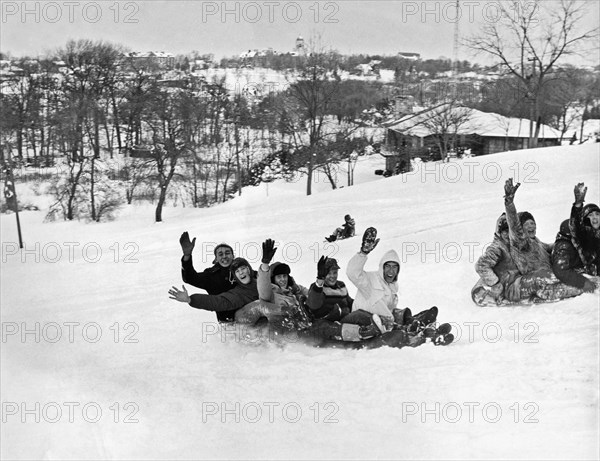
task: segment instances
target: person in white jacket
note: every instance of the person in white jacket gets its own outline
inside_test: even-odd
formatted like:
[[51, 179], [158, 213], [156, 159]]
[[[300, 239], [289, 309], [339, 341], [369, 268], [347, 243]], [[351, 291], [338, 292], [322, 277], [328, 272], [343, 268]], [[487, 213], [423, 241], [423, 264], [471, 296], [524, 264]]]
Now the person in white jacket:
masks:
[[395, 322], [401, 325], [404, 321], [405, 309], [397, 309], [398, 297], [398, 277], [400, 270], [400, 259], [396, 250], [390, 250], [385, 253], [380, 261], [378, 270], [368, 272], [364, 270], [368, 255], [377, 245], [380, 240], [376, 238], [376, 232], [375, 228], [368, 228], [364, 235], [360, 251], [349, 261], [346, 273], [350, 281], [357, 287], [358, 291], [353, 304], [352, 312], [341, 321], [345, 323], [357, 323], [370, 322], [373, 315], [379, 316], [386, 330], [391, 330]]

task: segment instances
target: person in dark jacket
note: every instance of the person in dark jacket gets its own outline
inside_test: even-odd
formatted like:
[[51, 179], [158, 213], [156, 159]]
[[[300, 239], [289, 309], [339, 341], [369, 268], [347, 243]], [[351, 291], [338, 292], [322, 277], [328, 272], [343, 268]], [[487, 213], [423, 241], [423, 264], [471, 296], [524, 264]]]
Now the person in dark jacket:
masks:
[[355, 236], [355, 222], [353, 218], [348, 214], [344, 216], [345, 222], [342, 226], [338, 227], [329, 237], [325, 237], [328, 242], [332, 242], [338, 240], [350, 238]]
[[596, 283], [583, 275], [585, 269], [579, 253], [573, 244], [569, 224], [569, 218], [561, 223], [560, 229], [557, 235], [552, 254], [552, 261], [554, 273], [560, 281], [571, 286], [579, 288], [588, 293], [595, 291], [597, 287]]
[[170, 298], [178, 301], [187, 303], [192, 307], [199, 309], [218, 312], [230, 311], [234, 312], [251, 302], [259, 298], [256, 278], [250, 264], [244, 258], [235, 258], [230, 265], [230, 270], [231, 278], [236, 282], [233, 288], [223, 293], [217, 295], [195, 294], [189, 295], [185, 287], [180, 290], [173, 286], [169, 291]]
[[352, 306], [354, 300], [349, 296], [347, 288], [343, 281], [338, 280], [338, 272], [340, 268], [336, 259], [322, 256], [317, 265], [317, 278], [315, 283], [311, 284], [308, 293], [307, 305], [312, 315], [316, 319], [325, 319], [334, 321], [338, 321], [350, 313]]
[[258, 274], [258, 289], [259, 299], [246, 305], [236, 313], [236, 321], [242, 324], [257, 325], [261, 318], [266, 318], [270, 328], [281, 333], [290, 332], [295, 332], [301, 340], [315, 345], [327, 340], [335, 340], [358, 341], [375, 336], [374, 328], [370, 326], [350, 325], [344, 325], [336, 321], [321, 319], [312, 321], [307, 314], [303, 304], [306, 297], [306, 289], [296, 284], [290, 275], [291, 269], [285, 264], [278, 262], [269, 265], [276, 251], [273, 240], [267, 239], [262, 245], [263, 253]]
[[262, 245], [263, 252], [257, 280], [259, 299], [245, 306], [236, 313], [235, 318], [237, 323], [255, 325], [262, 318], [266, 318], [272, 328], [283, 331], [307, 329], [310, 325], [310, 321], [302, 305], [302, 301], [306, 298], [308, 290], [295, 282], [291, 274], [291, 270], [288, 265], [280, 262], [270, 263], [277, 249], [272, 239], [267, 239]]
[[[181, 270], [183, 282], [204, 290], [210, 295], [217, 295], [223, 293], [232, 289], [234, 285], [230, 276], [230, 266], [234, 258], [234, 252], [232, 247], [226, 243], [222, 243], [215, 247], [214, 252], [215, 258], [211, 267], [207, 268], [202, 272], [196, 272], [193, 266], [192, 253], [195, 245], [196, 237], [191, 242], [187, 231], [180, 236], [180, 242], [183, 252], [183, 256], [181, 260], [182, 268]], [[234, 322], [235, 311], [216, 311], [218, 322]]]
[[583, 205], [587, 189], [583, 183], [579, 183], [574, 188], [575, 201], [572, 207], [569, 223], [573, 244], [577, 250], [583, 263], [585, 272], [590, 275], [595, 276], [600, 275], [600, 208], [595, 204], [591, 204]]

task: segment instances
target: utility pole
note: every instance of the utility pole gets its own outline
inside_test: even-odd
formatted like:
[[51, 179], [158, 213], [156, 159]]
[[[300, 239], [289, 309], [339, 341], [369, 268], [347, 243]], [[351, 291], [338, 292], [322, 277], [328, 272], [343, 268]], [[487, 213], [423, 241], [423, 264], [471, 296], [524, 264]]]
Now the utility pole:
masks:
[[527, 95], [530, 101], [530, 124], [529, 135], [528, 148], [534, 147], [538, 143], [534, 143], [534, 104], [536, 104], [534, 94], [534, 90], [533, 86], [536, 85], [535, 78], [536, 80], [536, 62], [537, 58], [534, 56], [527, 59], [530, 62], [532, 62], [532, 71], [528, 78], [527, 87]]
[[453, 51], [452, 73], [455, 77], [458, 72], [458, 59], [459, 37], [459, 30], [460, 16], [461, 14], [459, 0], [456, 0], [456, 21], [454, 25]]

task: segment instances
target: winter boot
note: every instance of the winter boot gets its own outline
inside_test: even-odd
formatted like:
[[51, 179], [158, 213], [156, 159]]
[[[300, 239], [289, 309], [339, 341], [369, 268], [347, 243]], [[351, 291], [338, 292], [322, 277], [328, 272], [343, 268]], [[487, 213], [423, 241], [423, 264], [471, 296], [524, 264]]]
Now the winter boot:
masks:
[[440, 335], [433, 339], [433, 341], [434, 345], [439, 346], [444, 346], [448, 345], [453, 342], [454, 338], [454, 335], [450, 333], [442, 335]]
[[418, 333], [422, 331], [432, 324], [434, 324], [437, 318], [438, 310], [437, 306], [433, 306], [433, 307], [424, 311], [420, 312], [413, 317], [412, 318], [409, 325], [408, 330], [411, 333]]
[[451, 332], [451, 324], [445, 323], [440, 325], [440, 326], [436, 328], [431, 325], [427, 327], [422, 331], [422, 335], [426, 338], [431, 338], [433, 339], [439, 336], [445, 335]]
[[366, 326], [359, 326], [359, 335], [361, 339], [368, 339], [376, 336], [380, 336], [385, 330], [381, 318], [377, 314], [373, 314], [371, 324]]
[[397, 329], [401, 328], [403, 326], [410, 325], [412, 322], [412, 314], [411, 309], [407, 307], [403, 309], [397, 309], [397, 308], [393, 310], [393, 315], [395, 324], [394, 328]]
[[423, 311], [413, 316], [412, 320], [421, 322], [424, 326], [428, 326], [436, 321], [438, 313], [438, 309], [435, 305], [429, 309]]

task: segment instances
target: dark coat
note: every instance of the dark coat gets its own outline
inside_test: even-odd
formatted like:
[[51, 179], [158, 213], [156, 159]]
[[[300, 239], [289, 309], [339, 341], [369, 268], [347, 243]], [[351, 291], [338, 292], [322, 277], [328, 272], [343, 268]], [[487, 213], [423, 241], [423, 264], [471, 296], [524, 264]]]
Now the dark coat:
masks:
[[[203, 289], [210, 295], [218, 295], [232, 289], [235, 285], [230, 278], [230, 271], [228, 267], [223, 267], [218, 264], [212, 266], [199, 273], [194, 270], [192, 258], [190, 255], [190, 259], [186, 261], [182, 258], [182, 278], [184, 282], [198, 288]], [[222, 322], [230, 322], [234, 321], [235, 310], [230, 311], [217, 311], [217, 319]]]
[[582, 274], [584, 271], [584, 265], [576, 248], [572, 242], [572, 238], [569, 226], [569, 220], [564, 220], [558, 232], [552, 254], [552, 266], [554, 273], [561, 282], [579, 288], [583, 288], [586, 278]]
[[333, 287], [325, 285], [321, 288], [315, 283], [311, 284], [308, 294], [308, 298], [306, 303], [315, 319], [321, 319], [326, 318], [333, 321], [340, 320], [341, 315], [337, 314], [335, 306], [338, 305], [341, 311], [348, 313], [352, 310], [353, 300], [349, 295], [344, 282], [338, 280]]
[[569, 229], [571, 233], [572, 242], [578, 252], [584, 267], [586, 273], [593, 276], [600, 275], [600, 230], [595, 230], [590, 226], [585, 224], [586, 216], [582, 216], [582, 207], [573, 204], [569, 221]]
[[224, 312], [229, 311], [234, 312], [251, 302], [259, 299], [257, 284], [256, 278], [252, 277], [251, 282], [246, 285], [238, 283], [229, 291], [216, 295], [193, 294], [189, 303], [192, 307], [199, 309], [218, 312]]
[[350, 238], [354, 236], [355, 236], [355, 222], [352, 218], [351, 220], [345, 222], [341, 227], [342, 228], [341, 235], [337, 238], [343, 239]]

